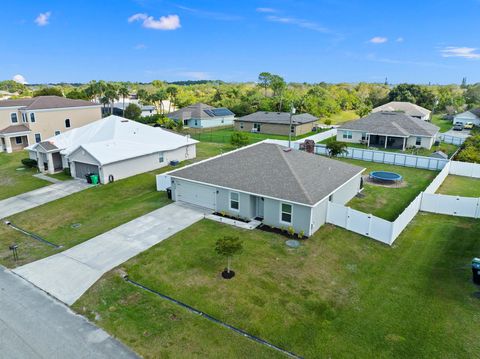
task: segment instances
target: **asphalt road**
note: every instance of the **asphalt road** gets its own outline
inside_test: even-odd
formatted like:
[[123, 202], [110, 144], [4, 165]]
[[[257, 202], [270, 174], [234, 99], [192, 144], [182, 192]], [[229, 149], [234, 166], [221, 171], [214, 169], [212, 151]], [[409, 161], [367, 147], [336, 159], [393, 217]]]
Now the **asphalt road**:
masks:
[[0, 355], [1, 359], [64, 358], [74, 359], [79, 358], [138, 358], [135, 354], [119, 342], [81, 316], [74, 313], [66, 306], [62, 304], [24, 280], [0, 266]]

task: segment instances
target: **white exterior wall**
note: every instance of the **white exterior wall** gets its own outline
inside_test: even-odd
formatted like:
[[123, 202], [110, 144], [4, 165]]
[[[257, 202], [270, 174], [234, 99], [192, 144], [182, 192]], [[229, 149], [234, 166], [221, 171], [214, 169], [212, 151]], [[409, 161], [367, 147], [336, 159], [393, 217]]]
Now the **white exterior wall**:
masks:
[[[188, 126], [194, 128], [211, 128], [216, 127], [233, 125], [234, 123], [234, 116], [228, 116], [224, 117], [219, 117], [212, 119], [189, 119], [188, 122]], [[196, 125], [195, 123], [196, 120]]]
[[313, 235], [322, 225], [326, 223], [328, 207], [328, 199], [325, 199], [314, 207], [312, 208], [311, 217], [312, 215], [311, 222], [311, 231], [309, 235]]
[[332, 196], [332, 202], [340, 204], [344, 204], [350, 201], [354, 197], [355, 197], [360, 190], [361, 178], [362, 174], [360, 173], [348, 182], [347, 182], [335, 192]]
[[417, 137], [422, 137], [421, 144], [422, 145], [418, 146], [416, 144], [416, 140], [417, 136], [410, 136], [407, 140], [406, 148], [407, 147], [420, 147], [424, 148], [429, 149], [431, 148], [434, 142], [434, 137], [425, 137], [419, 136]]
[[337, 129], [337, 141], [351, 143], [360, 143], [362, 139], [362, 133], [364, 132], [354, 131], [349, 131], [352, 132], [352, 139], [343, 138], [343, 134], [348, 130], [345, 130]]

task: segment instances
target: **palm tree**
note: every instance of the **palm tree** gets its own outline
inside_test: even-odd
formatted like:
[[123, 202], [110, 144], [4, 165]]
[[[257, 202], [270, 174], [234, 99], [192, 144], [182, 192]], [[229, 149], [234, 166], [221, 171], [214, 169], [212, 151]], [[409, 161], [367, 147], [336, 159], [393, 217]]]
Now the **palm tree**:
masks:
[[118, 96], [119, 94], [122, 98], [122, 108], [123, 110], [122, 113], [123, 118], [125, 114], [125, 98], [130, 95], [128, 94], [130, 93], [128, 88], [125, 86], [121, 86], [118, 90]]
[[106, 97], [109, 99], [110, 105], [110, 113], [112, 116], [113, 112], [113, 108], [115, 100], [118, 100], [119, 98], [116, 86], [112, 84], [108, 84], [108, 85], [104, 93], [105, 97]]
[[169, 109], [168, 111], [170, 114], [171, 110], [171, 106], [172, 102], [175, 102], [177, 94], [178, 94], [178, 88], [175, 86], [170, 86], [166, 88], [166, 91], [168, 95], [169, 99]]
[[167, 98], [167, 94], [165, 90], [162, 89], [149, 96], [149, 101], [150, 101], [155, 105], [157, 112], [157, 113], [162, 114], [164, 113], [163, 108], [163, 101]]
[[137, 98], [139, 101], [140, 103], [142, 100], [146, 100], [148, 96], [148, 92], [145, 89], [141, 88], [142, 89], [138, 89], [137, 94]]
[[108, 97], [104, 96], [100, 98], [100, 102], [103, 106], [102, 114], [106, 113], [105, 112], [106, 105], [109, 104], [109, 100], [110, 101]]

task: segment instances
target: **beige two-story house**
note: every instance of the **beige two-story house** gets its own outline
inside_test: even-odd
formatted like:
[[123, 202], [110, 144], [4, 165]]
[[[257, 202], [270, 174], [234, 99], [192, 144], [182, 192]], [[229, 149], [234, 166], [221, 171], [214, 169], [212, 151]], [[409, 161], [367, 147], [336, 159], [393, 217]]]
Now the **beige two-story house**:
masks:
[[41, 142], [46, 139], [74, 128], [80, 127], [95, 121], [101, 119], [101, 105], [87, 101], [70, 99], [56, 96], [39, 96], [39, 97], [24, 99], [4, 100], [0, 101], [0, 151], [9, 153], [21, 150], [30, 145]]

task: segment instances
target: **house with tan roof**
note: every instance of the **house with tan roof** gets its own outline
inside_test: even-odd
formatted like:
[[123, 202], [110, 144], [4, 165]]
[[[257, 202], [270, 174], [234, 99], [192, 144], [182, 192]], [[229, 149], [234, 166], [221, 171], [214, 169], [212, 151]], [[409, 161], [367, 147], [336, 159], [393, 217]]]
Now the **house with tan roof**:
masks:
[[41, 142], [45, 139], [101, 119], [101, 105], [87, 101], [70, 99], [57, 96], [41, 96], [32, 98], [0, 100], [0, 151], [9, 153], [21, 150], [33, 144]]
[[372, 113], [381, 112], [398, 112], [403, 113], [409, 116], [420, 119], [424, 121], [429, 121], [431, 117], [431, 111], [427, 109], [409, 102], [393, 101], [386, 104], [377, 107], [372, 110]]

